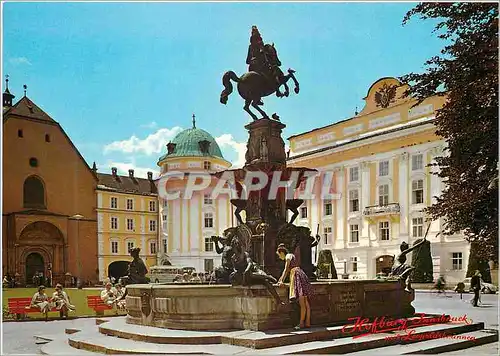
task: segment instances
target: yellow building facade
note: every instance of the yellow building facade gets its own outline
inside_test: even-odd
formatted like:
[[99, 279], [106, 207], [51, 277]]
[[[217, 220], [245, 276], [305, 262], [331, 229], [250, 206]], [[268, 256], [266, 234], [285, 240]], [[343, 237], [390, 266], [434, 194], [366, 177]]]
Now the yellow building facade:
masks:
[[[322, 237], [319, 249], [332, 249], [337, 271], [350, 274], [350, 278], [373, 278], [379, 273], [387, 273], [392, 265], [393, 258], [398, 255], [402, 241], [412, 244], [417, 239], [423, 237], [428, 225], [423, 209], [431, 205], [444, 186], [440, 178], [432, 173], [428, 164], [435, 163], [435, 157], [445, 154], [446, 141], [436, 135], [436, 128], [433, 122], [436, 112], [444, 103], [445, 97], [431, 97], [415, 106], [417, 100], [403, 96], [407, 87], [394, 78], [381, 78], [370, 87], [365, 98], [365, 107], [352, 118], [290, 137], [290, 147], [289, 166], [317, 168], [320, 172], [335, 172], [331, 183], [339, 199], [325, 200], [320, 197], [320, 187], [316, 184], [315, 197], [307, 200], [301, 207], [297, 223], [314, 227], [319, 224]], [[442, 221], [431, 221], [427, 238], [431, 243], [431, 252], [433, 260], [435, 278], [442, 273], [446, 275], [450, 282], [462, 280], [465, 276], [469, 247], [462, 235], [447, 236], [441, 235]]]
[[157, 191], [152, 172], [148, 172], [148, 179], [134, 177], [134, 170], [129, 170], [129, 176], [117, 175], [117, 168], [112, 168], [112, 174], [97, 173], [99, 181], [96, 191], [97, 197], [98, 243], [98, 259], [99, 279], [103, 281], [114, 276], [115, 280], [127, 274], [127, 265], [132, 260], [128, 250], [137, 247], [141, 249], [140, 256], [149, 268], [157, 263], [159, 227], [158, 220], [159, 209]]

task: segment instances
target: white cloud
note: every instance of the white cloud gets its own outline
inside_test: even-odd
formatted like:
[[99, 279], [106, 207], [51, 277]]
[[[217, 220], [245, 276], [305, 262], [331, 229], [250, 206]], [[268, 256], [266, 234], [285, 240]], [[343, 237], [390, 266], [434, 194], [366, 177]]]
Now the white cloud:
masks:
[[232, 134], [224, 134], [214, 139], [216, 139], [217, 144], [222, 148], [226, 147], [231, 148], [237, 153], [237, 161], [232, 162], [233, 166], [232, 168], [241, 168], [245, 164], [246, 142], [238, 142], [234, 140]]
[[139, 126], [142, 128], [155, 129], [158, 125], [154, 120], [153, 122]]
[[12, 57], [14, 58], [10, 58], [9, 61], [12, 65], [22, 65], [24, 64], [32, 66], [31, 65], [33, 64], [25, 57]]
[[[142, 153], [148, 156], [157, 155], [164, 151], [165, 145], [184, 129], [177, 126], [172, 128], [162, 128], [142, 139], [134, 135], [128, 139], [112, 142], [104, 146], [104, 155], [113, 152], [120, 152], [129, 154], [134, 153]], [[235, 168], [240, 168], [245, 164], [246, 142], [236, 142], [231, 134], [224, 134], [215, 138], [221, 149], [234, 151], [237, 157], [232, 163]], [[134, 158], [131, 163], [114, 163], [117, 168], [121, 169], [128, 175], [128, 169], [134, 169]], [[145, 169], [144, 172], [146, 172], [151, 169]], [[110, 162], [107, 166], [112, 167]], [[153, 123], [147, 125], [157, 124]]]
[[111, 167], [116, 167], [119, 175], [128, 175], [129, 168], [134, 170], [134, 176], [138, 178], [147, 178], [147, 172], [153, 172], [153, 179], [157, 178], [159, 175], [159, 168], [151, 169], [153, 168], [138, 167], [133, 158], [132, 161], [127, 163], [128, 162], [121, 162], [109, 161], [105, 164], [101, 166], [98, 166], [98, 173], [106, 173], [111, 174]]
[[144, 153], [148, 156], [161, 153], [166, 144], [175, 137], [178, 133], [182, 131], [181, 127], [176, 126], [171, 129], [165, 128], [159, 129], [154, 133], [149, 135], [144, 139], [140, 139], [134, 135], [128, 139], [120, 141], [115, 141], [109, 144], [104, 147], [104, 154], [114, 151], [117, 151], [125, 153]]

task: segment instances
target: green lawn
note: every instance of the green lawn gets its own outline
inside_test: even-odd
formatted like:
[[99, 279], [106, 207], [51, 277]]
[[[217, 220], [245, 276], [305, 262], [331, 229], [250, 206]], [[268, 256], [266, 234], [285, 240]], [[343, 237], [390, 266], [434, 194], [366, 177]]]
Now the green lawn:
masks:
[[[65, 290], [69, 297], [72, 304], [76, 306], [76, 312], [69, 312], [69, 317], [90, 316], [95, 316], [96, 314], [94, 310], [90, 309], [87, 305], [87, 296], [92, 295], [100, 295], [100, 289], [80, 289], [66, 288]], [[2, 303], [2, 309], [6, 309], [8, 305], [8, 298], [27, 297], [31, 298], [37, 290], [36, 288], [3, 288]], [[43, 318], [42, 313], [27, 313], [28, 318], [33, 319]], [[116, 315], [116, 309], [111, 310], [105, 310], [103, 315]], [[52, 288], [46, 288], [46, 295], [52, 296], [54, 289]], [[54, 317], [59, 317], [59, 312], [49, 312], [49, 318]], [[124, 314], [124, 312], [120, 312], [120, 314]]]

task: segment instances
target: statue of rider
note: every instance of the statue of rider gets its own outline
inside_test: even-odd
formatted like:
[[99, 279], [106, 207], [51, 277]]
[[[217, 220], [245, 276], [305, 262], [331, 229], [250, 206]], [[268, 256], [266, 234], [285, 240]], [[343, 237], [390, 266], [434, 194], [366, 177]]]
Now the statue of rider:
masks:
[[252, 26], [252, 29], [246, 62], [249, 66], [249, 71], [254, 71], [258, 73], [263, 73], [269, 71], [269, 64], [266, 57], [264, 43], [259, 31], [256, 26]]
[[[271, 81], [275, 81], [279, 85], [280, 76], [283, 76], [283, 73], [279, 67], [281, 63], [278, 59], [274, 66], [269, 62], [267, 50], [257, 26], [252, 26], [252, 30], [250, 40], [250, 44], [248, 50], [246, 62], [249, 66], [248, 70], [256, 72], [266, 77]], [[262, 101], [259, 101], [258, 105], [263, 105]]]

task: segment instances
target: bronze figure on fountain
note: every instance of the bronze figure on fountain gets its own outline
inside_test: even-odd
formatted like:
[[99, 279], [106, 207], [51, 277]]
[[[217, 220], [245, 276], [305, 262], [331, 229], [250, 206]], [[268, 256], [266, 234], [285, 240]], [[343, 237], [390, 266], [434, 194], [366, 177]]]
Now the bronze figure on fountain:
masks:
[[[280, 68], [281, 62], [278, 57], [274, 44], [264, 44], [261, 35], [256, 26], [253, 26], [250, 41], [246, 62], [249, 66], [249, 72], [239, 77], [232, 71], [226, 72], [223, 76], [223, 80], [224, 90], [221, 92], [220, 99], [221, 104], [226, 104], [229, 96], [233, 90], [231, 80], [237, 83], [238, 92], [245, 101], [244, 110], [255, 120], [259, 119], [250, 109], [250, 105], [254, 108], [261, 114], [263, 118], [269, 119], [269, 117], [259, 106], [263, 105], [262, 98], [275, 93], [277, 97], [288, 97], [289, 93], [288, 80], [292, 79], [295, 85], [294, 92], [299, 93], [299, 84], [294, 75], [295, 71], [289, 68], [286, 76]], [[275, 113], [271, 116], [276, 120], [279, 118]], [[284, 86], [285, 92], [280, 91], [280, 86]]]

